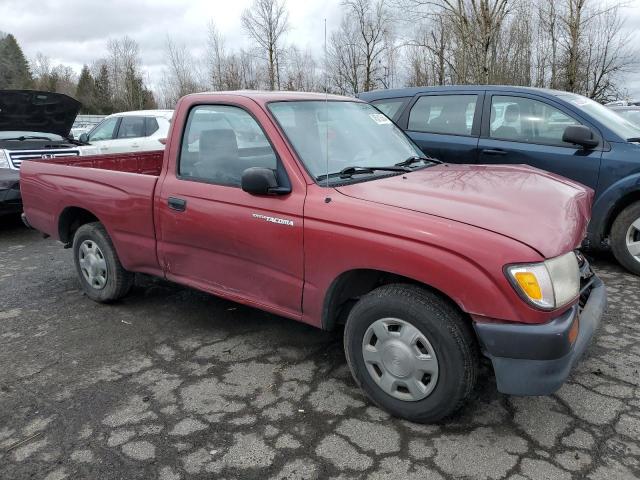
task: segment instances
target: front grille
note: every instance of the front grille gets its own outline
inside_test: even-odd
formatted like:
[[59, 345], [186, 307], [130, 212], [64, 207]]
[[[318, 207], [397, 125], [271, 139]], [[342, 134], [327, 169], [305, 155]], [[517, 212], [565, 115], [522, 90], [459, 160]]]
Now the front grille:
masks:
[[581, 310], [586, 303], [592, 290], [594, 279], [595, 281], [594, 274], [587, 259], [580, 252], [576, 252], [577, 257], [580, 270], [580, 293], [579, 304]]
[[79, 156], [79, 150], [35, 150], [33, 151], [9, 151], [9, 157], [14, 167], [19, 168], [24, 160], [33, 160], [31, 159], [44, 160], [54, 158], [72, 156]]

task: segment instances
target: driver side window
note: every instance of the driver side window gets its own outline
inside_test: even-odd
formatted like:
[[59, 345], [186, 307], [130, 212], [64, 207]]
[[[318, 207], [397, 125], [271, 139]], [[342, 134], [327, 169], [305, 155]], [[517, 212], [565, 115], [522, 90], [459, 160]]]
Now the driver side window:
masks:
[[494, 95], [492, 99], [491, 108], [490, 137], [502, 140], [551, 145], [566, 146], [574, 147], [574, 145], [563, 142], [562, 138], [566, 127], [581, 124], [574, 119], [560, 110], [546, 103], [528, 98], [522, 97], [502, 96]]
[[220, 185], [240, 187], [242, 174], [249, 167], [262, 167], [277, 171], [277, 157], [261, 128], [251, 115], [239, 107], [223, 105], [202, 105], [192, 108], [183, 135], [178, 168], [178, 173], [181, 178], [199, 180]]
[[113, 138], [114, 132], [119, 119], [115, 116], [104, 121], [89, 135], [89, 141], [109, 140]]

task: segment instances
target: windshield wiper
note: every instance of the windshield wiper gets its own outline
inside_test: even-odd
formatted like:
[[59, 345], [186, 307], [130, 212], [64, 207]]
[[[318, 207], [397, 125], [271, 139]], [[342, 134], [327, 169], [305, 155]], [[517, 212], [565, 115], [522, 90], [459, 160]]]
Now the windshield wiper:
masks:
[[40, 136], [19, 136], [21, 137], [4, 138], [0, 138], [0, 140], [15, 140], [22, 141], [34, 139], [35, 140], [43, 140], [52, 141], [52, 139], [48, 137]]
[[70, 136], [64, 136], [63, 138], [70, 143], [78, 146], [82, 146], [89, 145], [89, 143], [82, 142]]
[[329, 173], [328, 175], [320, 175], [316, 177], [317, 181], [323, 180], [334, 177], [346, 178], [350, 178], [354, 175], [359, 174], [372, 174], [376, 171], [405, 172], [411, 171], [409, 168], [401, 166], [350, 166], [344, 168], [338, 172]]
[[442, 164], [443, 162], [439, 160], [430, 157], [424, 156], [412, 156], [401, 162], [395, 164], [395, 166], [407, 167], [419, 162], [426, 162], [434, 164]]

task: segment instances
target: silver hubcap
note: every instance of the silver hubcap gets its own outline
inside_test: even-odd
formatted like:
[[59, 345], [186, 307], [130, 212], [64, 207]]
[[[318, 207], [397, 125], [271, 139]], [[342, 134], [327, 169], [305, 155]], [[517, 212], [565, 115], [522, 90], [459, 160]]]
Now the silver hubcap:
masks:
[[78, 255], [80, 268], [85, 279], [93, 288], [99, 290], [105, 287], [107, 280], [107, 268], [106, 261], [102, 252], [95, 242], [91, 240], [84, 240], [80, 246]]
[[365, 333], [362, 346], [363, 356], [368, 372], [381, 389], [395, 398], [406, 401], [417, 401], [425, 398], [432, 392], [436, 385], [439, 371], [437, 358], [434, 350], [427, 338], [415, 327], [406, 321], [394, 318], [385, 318], [376, 321], [369, 326]]
[[636, 261], [640, 262], [640, 218], [635, 220], [629, 228], [627, 233], [626, 240], [626, 245], [629, 252], [635, 259]]

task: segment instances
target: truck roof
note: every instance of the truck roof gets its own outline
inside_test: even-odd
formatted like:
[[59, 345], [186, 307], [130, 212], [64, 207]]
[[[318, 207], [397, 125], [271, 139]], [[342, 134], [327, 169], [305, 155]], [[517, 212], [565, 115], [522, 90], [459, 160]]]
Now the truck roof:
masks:
[[238, 90], [234, 91], [226, 91], [204, 92], [187, 95], [188, 98], [194, 96], [215, 98], [216, 96], [231, 95], [241, 96], [253, 99], [259, 103], [263, 104], [274, 101], [312, 100], [321, 100], [342, 101], [353, 101], [360, 102], [357, 98], [331, 94], [327, 95], [317, 92], [303, 92], [281, 91], [244, 90], [243, 90]]

